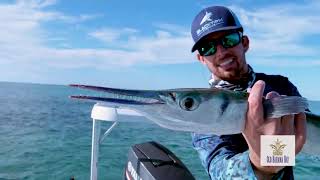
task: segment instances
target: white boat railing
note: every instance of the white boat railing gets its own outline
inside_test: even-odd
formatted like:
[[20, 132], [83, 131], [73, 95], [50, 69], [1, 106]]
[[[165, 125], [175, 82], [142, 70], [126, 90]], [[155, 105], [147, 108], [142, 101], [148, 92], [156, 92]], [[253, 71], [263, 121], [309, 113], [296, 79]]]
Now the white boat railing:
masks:
[[[93, 106], [91, 113], [91, 117], [93, 121], [92, 124], [92, 138], [91, 159], [91, 171], [90, 180], [97, 180], [98, 173], [99, 151], [99, 147], [103, 140], [109, 135], [112, 130], [117, 124], [118, 122], [129, 121], [128, 117], [130, 117], [130, 121], [144, 121], [148, 120], [145, 117], [138, 113], [132, 110], [124, 109], [120, 109], [103, 106], [105, 105], [98, 103]], [[113, 122], [113, 123], [105, 133], [101, 136], [101, 125], [102, 121], [109, 121]]]

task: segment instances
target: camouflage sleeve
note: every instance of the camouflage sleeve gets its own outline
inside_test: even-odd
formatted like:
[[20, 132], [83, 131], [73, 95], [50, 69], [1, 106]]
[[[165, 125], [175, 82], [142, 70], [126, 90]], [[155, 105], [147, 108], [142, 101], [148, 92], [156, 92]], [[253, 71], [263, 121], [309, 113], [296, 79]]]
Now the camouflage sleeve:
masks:
[[192, 138], [193, 146], [197, 151], [201, 160], [202, 164], [205, 168], [211, 179], [245, 179], [252, 180], [256, 179], [255, 175], [250, 162], [246, 144], [243, 140], [241, 134], [224, 136], [208, 135], [202, 135], [193, 133]]

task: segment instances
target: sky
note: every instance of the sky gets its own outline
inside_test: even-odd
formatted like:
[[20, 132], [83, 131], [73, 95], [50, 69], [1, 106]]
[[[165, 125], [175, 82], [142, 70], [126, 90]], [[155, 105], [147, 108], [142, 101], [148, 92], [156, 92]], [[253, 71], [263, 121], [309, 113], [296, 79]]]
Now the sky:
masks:
[[319, 88], [320, 64], [320, 2], [316, 0], [312, 1], [242, 0], [223, 0], [219, 1], [191, 0], [183, 1], [163, 0], [159, 1], [141, 0], [132, 1], [98, 0], [0, 0], [0, 81], [66, 85], [76, 83], [133, 89], [160, 89], [190, 87], [208, 87], [208, 79], [210, 75], [206, 67], [197, 61], [194, 54], [190, 51], [193, 43], [190, 32], [191, 23], [196, 14], [202, 9], [208, 6], [215, 5], [227, 6], [236, 13], [244, 28], [244, 33], [250, 38], [250, 48], [247, 54], [247, 62], [253, 67], [256, 72], [263, 72], [269, 74], [280, 74], [288, 77], [298, 88], [301, 94], [311, 100], [320, 100]]

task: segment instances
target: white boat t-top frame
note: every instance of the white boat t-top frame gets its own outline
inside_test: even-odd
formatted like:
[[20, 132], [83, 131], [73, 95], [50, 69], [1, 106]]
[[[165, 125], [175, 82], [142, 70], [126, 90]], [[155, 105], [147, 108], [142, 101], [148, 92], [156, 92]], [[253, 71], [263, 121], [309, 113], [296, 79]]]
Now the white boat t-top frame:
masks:
[[[91, 159], [91, 165], [90, 180], [97, 180], [98, 173], [99, 151], [99, 147], [105, 138], [109, 135], [112, 130], [117, 124], [119, 122], [123, 121], [127, 121], [126, 117], [130, 116], [130, 121], [148, 121], [145, 117], [138, 113], [132, 110], [124, 109], [118, 109], [105, 106], [100, 103], [98, 103], [93, 106], [91, 113], [92, 123], [92, 138]], [[113, 123], [106, 132], [102, 135], [101, 130], [101, 125], [102, 121], [106, 121], [113, 122]]]

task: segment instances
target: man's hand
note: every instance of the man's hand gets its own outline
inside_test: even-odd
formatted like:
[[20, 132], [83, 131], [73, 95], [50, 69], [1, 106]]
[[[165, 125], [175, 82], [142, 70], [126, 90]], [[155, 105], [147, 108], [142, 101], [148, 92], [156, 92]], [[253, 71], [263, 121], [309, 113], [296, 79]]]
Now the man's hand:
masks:
[[[256, 175], [263, 176], [267, 175], [271, 175], [279, 171], [284, 167], [274, 166], [261, 166], [260, 161], [260, 135], [295, 135], [295, 151], [297, 155], [300, 152], [306, 140], [306, 118], [304, 112], [296, 115], [287, 115], [280, 118], [276, 118], [264, 119], [263, 108], [262, 103], [263, 95], [265, 84], [263, 81], [257, 81], [251, 89], [248, 101], [248, 111], [247, 111], [245, 128], [243, 134], [249, 147], [249, 157], [255, 171]], [[267, 94], [266, 99], [270, 99], [279, 96], [279, 94], [275, 92], [271, 92]]]

